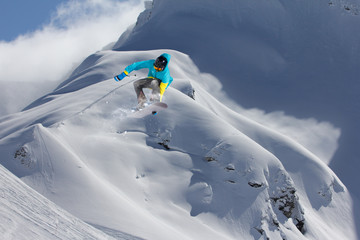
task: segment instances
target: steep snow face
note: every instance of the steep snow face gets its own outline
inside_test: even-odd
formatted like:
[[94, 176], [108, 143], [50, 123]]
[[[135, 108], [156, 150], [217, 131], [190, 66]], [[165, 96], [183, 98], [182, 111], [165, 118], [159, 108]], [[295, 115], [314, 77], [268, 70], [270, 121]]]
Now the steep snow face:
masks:
[[[25, 184], [3, 167], [0, 164], [0, 178], [1, 182], [0, 189], [0, 231], [2, 239], [43, 239], [45, 240], [52, 239], [114, 239], [113, 238], [94, 228], [73, 216], [45, 198]], [[28, 162], [22, 162], [29, 168]], [[20, 153], [25, 155], [25, 152]]]
[[54, 92], [34, 103], [23, 112], [0, 119], [0, 163], [36, 190], [74, 215], [114, 236], [124, 232], [145, 239], [328, 239], [356, 239], [356, 209], [346, 188], [331, 170], [318, 158], [298, 143], [227, 108], [206, 90], [215, 78], [207, 74], [202, 74], [188, 55], [175, 51], [166, 50], [172, 55], [170, 70], [176, 80], [166, 92], [164, 100], [170, 107], [156, 115], [138, 119], [132, 118], [132, 107], [137, 106], [132, 81], [147, 74], [143, 72], [117, 83], [110, 77], [133, 61], [154, 58], [165, 51], [120, 52], [111, 51], [99, 52], [91, 56]]
[[[229, 98], [245, 108], [257, 108], [266, 113], [277, 111], [286, 115], [302, 119], [311, 118], [321, 122], [326, 121], [339, 130], [334, 136], [339, 143], [337, 150], [337, 143], [333, 144], [334, 148], [325, 153], [320, 153], [354, 193], [360, 198], [360, 191], [357, 186], [358, 178], [357, 172], [360, 153], [359, 147], [360, 137], [355, 130], [360, 119], [359, 96], [360, 83], [358, 79], [360, 72], [358, 65], [360, 61], [360, 25], [360, 0], [338, 1], [320, 0], [310, 2], [273, 0], [275, 1], [226, 1], [154, 0], [152, 9], [147, 10], [141, 14], [134, 29], [122, 37], [113, 48], [119, 50], [141, 50], [170, 48], [189, 54], [201, 71], [209, 73], [220, 79], [224, 91]], [[261, 114], [257, 120], [272, 127], [278, 125], [276, 120]], [[226, 100], [214, 91], [211, 93], [222, 101]], [[238, 109], [245, 114], [244, 109]]]

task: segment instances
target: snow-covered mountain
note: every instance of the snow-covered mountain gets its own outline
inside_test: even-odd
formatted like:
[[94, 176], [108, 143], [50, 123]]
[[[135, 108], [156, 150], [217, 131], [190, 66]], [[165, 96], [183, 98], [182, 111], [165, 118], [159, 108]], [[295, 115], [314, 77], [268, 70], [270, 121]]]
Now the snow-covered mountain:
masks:
[[[5, 232], [9, 239], [26, 239], [28, 229], [36, 228], [35, 233], [47, 239], [51, 238], [138, 239], [358, 239], [359, 216], [359, 202], [352, 197], [348, 189], [312, 147], [308, 147], [287, 134], [249, 117], [249, 113], [240, 107], [245, 96], [234, 97], [229, 88], [241, 90], [244, 82], [255, 87], [267, 76], [269, 90], [263, 89], [257, 92], [270, 103], [280, 101], [281, 97], [268, 98], [269, 91], [284, 89], [283, 77], [273, 86], [276, 76], [295, 75], [288, 86], [310, 87], [307, 82], [298, 83], [301, 74], [312, 65], [305, 60], [304, 45], [300, 44], [306, 37], [294, 41], [299, 35], [292, 27], [295, 22], [304, 27], [313, 25], [294, 21], [306, 17], [314, 16], [317, 9], [320, 17], [337, 16], [337, 21], [352, 21], [351, 17], [357, 17], [357, 12], [348, 13], [339, 6], [340, 2], [330, 4], [290, 2], [191, 1], [158, 0], [140, 15], [136, 26], [125, 33], [114, 46], [114, 50], [100, 51], [88, 57], [56, 90], [31, 104], [24, 111], [0, 118], [0, 163], [13, 174], [0, 167], [2, 180], [0, 206], [5, 213], [1, 215], [1, 233]], [[169, 107], [157, 115], [138, 119], [132, 118], [132, 108], [137, 104], [132, 82], [147, 73], [140, 71], [118, 83], [111, 78], [132, 62], [154, 58], [164, 52], [171, 54], [170, 71], [175, 80], [163, 98]], [[321, 49], [314, 58], [330, 61]], [[331, 54], [338, 54], [344, 42], [340, 42]], [[306, 94], [307, 104], [321, 104], [312, 101], [311, 94]], [[16, 212], [22, 200], [29, 205]], [[13, 227], [17, 224], [26, 224], [25, 230]], [[56, 234], [53, 224], [58, 224], [60, 234]], [[295, 61], [295, 50], [299, 51], [299, 61]], [[257, 108], [263, 109], [258, 95]], [[139, 48], [143, 51], [122, 51]], [[302, 113], [300, 102], [295, 106]], [[349, 108], [353, 109], [356, 105], [349, 102]], [[354, 53], [351, 61], [360, 57]], [[294, 65], [302, 67], [303, 71], [298, 70]], [[16, 177], [31, 187], [26, 187]], [[50, 222], [48, 232], [45, 222]], [[350, 36], [343, 41], [352, 41]], [[250, 79], [243, 80], [247, 73]]]
[[[178, 50], [189, 55], [201, 72], [210, 73], [220, 80], [223, 89], [231, 99], [244, 108], [254, 108], [267, 113], [279, 111], [298, 119], [307, 119], [312, 118], [320, 122], [328, 122], [340, 131], [334, 151], [328, 147], [330, 165], [356, 196], [360, 199], [360, 189], [357, 185], [358, 179], [360, 148], [360, 135], [356, 131], [360, 117], [359, 97], [360, 85], [359, 77], [360, 47], [360, 0], [318, 0], [310, 2], [280, 0], [264, 1], [242, 1], [236, 0], [218, 1], [200, 0], [194, 1], [154, 0], [153, 9], [143, 12], [136, 27], [122, 37], [113, 48], [120, 50], [143, 50], [167, 48]], [[268, 125], [269, 117], [261, 116], [256, 120]], [[212, 94], [219, 98], [216, 89], [212, 89]], [[310, 137], [316, 137], [317, 133]]]
[[[354, 210], [349, 192], [332, 171], [318, 158], [298, 143], [231, 110], [210, 95], [203, 83], [212, 79], [201, 74], [187, 55], [174, 51], [168, 51], [173, 57], [171, 70], [176, 82], [167, 92], [165, 100], [170, 107], [159, 115], [140, 119], [131, 118], [131, 108], [137, 104], [130, 78], [119, 84], [108, 78], [120, 67], [125, 67], [128, 60], [135, 61], [140, 58], [153, 58], [164, 51], [159, 50], [142, 52], [124, 52], [104, 51], [89, 57], [74, 73], [71, 80], [21, 113], [9, 116], [1, 121], [1, 138], [0, 144], [1, 163], [30, 186], [49, 199], [84, 221], [91, 224], [149, 239], [248, 239], [266, 237], [273, 239], [330, 239], [334, 236], [338, 239], [356, 239]], [[98, 80], [95, 84], [92, 79]]]

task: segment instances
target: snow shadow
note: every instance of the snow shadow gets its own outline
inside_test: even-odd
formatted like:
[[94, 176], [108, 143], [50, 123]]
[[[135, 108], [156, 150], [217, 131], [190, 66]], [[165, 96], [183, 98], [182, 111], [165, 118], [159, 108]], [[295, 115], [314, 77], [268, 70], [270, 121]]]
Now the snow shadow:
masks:
[[88, 223], [90, 225], [112, 237], [116, 239], [123, 240], [145, 240], [142, 238], [140, 238], [126, 233], [118, 230], [109, 228], [99, 225]]

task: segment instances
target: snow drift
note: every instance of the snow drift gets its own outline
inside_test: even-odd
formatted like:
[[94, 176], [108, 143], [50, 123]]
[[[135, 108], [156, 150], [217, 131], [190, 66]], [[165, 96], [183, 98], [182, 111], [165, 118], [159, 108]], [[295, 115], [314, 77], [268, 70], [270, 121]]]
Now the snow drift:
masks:
[[[319, 55], [311, 63], [301, 44], [307, 37], [299, 37], [298, 29], [303, 27], [313, 35], [322, 17], [337, 16], [336, 20], [353, 22], [349, 16], [357, 17], [356, 11], [340, 19], [341, 7], [331, 13], [333, 6], [320, 1], [308, 5], [298, 2], [250, 2], [186, 1], [158, 0], [140, 15], [136, 26], [124, 34], [114, 46], [114, 50], [98, 52], [90, 56], [54, 91], [32, 103], [24, 111], [0, 118], [0, 163], [29, 186], [49, 200], [41, 199], [52, 214], [40, 211], [38, 215], [46, 215], [55, 219], [81, 219], [80, 236], [91, 234], [100, 239], [115, 238], [124, 239], [357, 239], [359, 222], [359, 203], [352, 198], [347, 188], [325, 162], [304, 145], [284, 134], [248, 117], [236, 102], [248, 101], [265, 110], [262, 97], [268, 104], [282, 102], [281, 97], [270, 97], [274, 88], [266, 89], [278, 78], [279, 94], [285, 89], [282, 80], [293, 75], [290, 92], [312, 86], [298, 81], [302, 74], [314, 69], [315, 60], [324, 61], [319, 69], [327, 69], [329, 61], [340, 52], [340, 45], [348, 41], [357, 49], [352, 36], [337, 45], [327, 59], [322, 47], [318, 52], [316, 47], [324, 39], [311, 43], [308, 53], [316, 50]], [[175, 80], [166, 92], [163, 100], [170, 106], [157, 115], [138, 119], [131, 118], [132, 109], [137, 104], [132, 82], [147, 73], [140, 71], [118, 83], [111, 78], [122, 71], [129, 63], [157, 57], [164, 52], [172, 54], [170, 70]], [[31, 196], [40, 197], [20, 183], [2, 191], [20, 190]], [[9, 228], [7, 235], [13, 238], [22, 236], [27, 232]], [[230, 89], [249, 89], [249, 93], [235, 98]], [[15, 222], [25, 223], [28, 229], [37, 224], [36, 220], [24, 221], [25, 215]], [[17, 201], [8, 202], [6, 197], [0, 199], [2, 204], [15, 210]], [[1, 177], [8, 182], [15, 181], [13, 176], [1, 169]], [[314, 22], [314, 28], [309, 29], [301, 20], [307, 17]], [[54, 215], [61, 207], [74, 216]], [[357, 59], [358, 55], [347, 52], [341, 59]], [[234, 83], [234, 79], [247, 74], [251, 79]], [[256, 100], [250, 94], [255, 85], [259, 87]], [[153, 36], [154, 29], [161, 29], [161, 38]], [[122, 51], [142, 48], [147, 49], [156, 48], [164, 50]], [[259, 81], [270, 81], [262, 90]], [[301, 104], [294, 107], [302, 113]], [[104, 231], [100, 233], [87, 224]], [[30, 206], [36, 201], [29, 197]], [[215, 25], [218, 35], [211, 30]]]
[[178, 52], [167, 50], [173, 56], [171, 71], [176, 81], [167, 91], [164, 99], [170, 107], [157, 115], [139, 119], [130, 118], [132, 107], [137, 105], [130, 78], [118, 83], [108, 78], [129, 62], [142, 58], [154, 58], [165, 50], [141, 52], [119, 52], [109, 51], [99, 52], [89, 57], [57, 90], [34, 103], [25, 111], [2, 119], [0, 144], [1, 164], [46, 197], [82, 220], [113, 234], [119, 232], [147, 239], [258, 239], [262, 237], [274, 239], [306, 239], [343, 238], [356, 239], [355, 224], [351, 198], [346, 188], [336, 176], [322, 161], [296, 142], [229, 109], [204, 90], [203, 83], [208, 80], [209, 75], [200, 73], [188, 56]]

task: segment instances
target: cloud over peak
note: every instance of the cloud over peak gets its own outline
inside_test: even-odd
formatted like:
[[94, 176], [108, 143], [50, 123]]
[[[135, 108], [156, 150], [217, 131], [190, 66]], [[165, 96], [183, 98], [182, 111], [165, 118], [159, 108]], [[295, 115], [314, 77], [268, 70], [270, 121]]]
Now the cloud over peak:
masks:
[[[74, 0], [61, 3], [52, 15], [51, 20], [35, 31], [19, 36], [15, 40], [8, 42], [0, 41], [0, 83], [2, 89], [7, 88], [6, 91], [2, 90], [0, 100], [4, 103], [0, 110], [0, 116], [18, 111], [25, 107], [24, 102], [28, 103], [55, 87], [62, 81], [72, 68], [90, 54], [99, 50], [108, 44], [115, 41], [131, 24], [135, 23], [138, 15], [144, 8], [143, 0], [134, 1], [98, 0]], [[27, 90], [24, 94], [22, 100], [11, 96], [11, 88], [16, 88], [29, 84], [35, 87]], [[44, 85], [44, 82], [49, 83]]]

